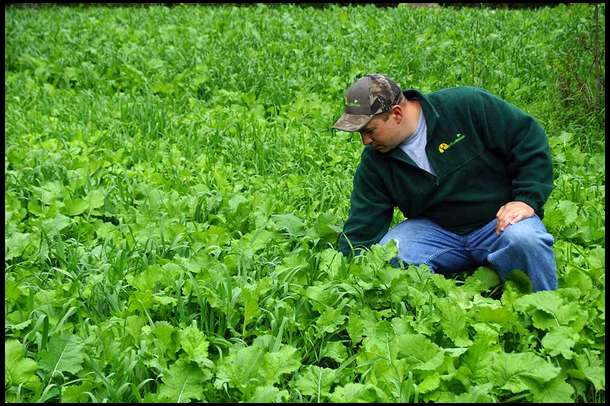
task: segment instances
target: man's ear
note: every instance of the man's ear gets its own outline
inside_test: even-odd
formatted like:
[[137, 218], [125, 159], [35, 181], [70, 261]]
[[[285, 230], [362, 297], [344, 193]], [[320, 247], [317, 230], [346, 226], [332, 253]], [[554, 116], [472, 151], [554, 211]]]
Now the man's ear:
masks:
[[394, 105], [396, 106], [392, 106], [392, 112], [395, 117], [396, 120], [398, 124], [399, 123], [403, 120], [406, 112], [405, 110], [405, 106], [401, 105]]

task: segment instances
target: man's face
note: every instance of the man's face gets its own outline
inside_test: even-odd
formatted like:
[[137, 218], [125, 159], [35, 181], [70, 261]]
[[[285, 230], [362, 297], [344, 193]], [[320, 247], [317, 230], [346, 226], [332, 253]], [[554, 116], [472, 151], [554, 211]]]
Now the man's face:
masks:
[[405, 138], [401, 133], [401, 127], [399, 126], [402, 116], [399, 112], [398, 117], [395, 110], [391, 110], [388, 119], [384, 121], [384, 117], [376, 116], [372, 119], [359, 131], [364, 145], [372, 144], [375, 149], [380, 152], [385, 153], [391, 150], [400, 144]]

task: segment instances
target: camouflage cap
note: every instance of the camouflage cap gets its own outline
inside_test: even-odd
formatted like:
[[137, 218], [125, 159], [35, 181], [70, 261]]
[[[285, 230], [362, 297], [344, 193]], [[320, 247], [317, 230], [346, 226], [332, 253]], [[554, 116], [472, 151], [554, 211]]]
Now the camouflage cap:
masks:
[[401, 90], [398, 84], [385, 76], [381, 74], [367, 74], [352, 84], [345, 93], [345, 107], [344, 112], [334, 125], [333, 128], [344, 131], [353, 132], [358, 131], [368, 123], [374, 115], [388, 111], [392, 106], [397, 104], [400, 100]]

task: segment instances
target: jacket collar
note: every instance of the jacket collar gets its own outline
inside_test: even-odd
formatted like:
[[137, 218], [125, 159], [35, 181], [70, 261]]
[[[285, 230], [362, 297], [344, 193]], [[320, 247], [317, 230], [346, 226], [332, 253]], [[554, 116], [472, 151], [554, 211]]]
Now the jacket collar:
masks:
[[403, 95], [410, 100], [414, 99], [420, 101], [428, 129], [428, 134], [432, 134], [435, 127], [439, 117], [439, 113], [434, 105], [427, 96], [417, 90], [413, 89], [409, 89], [404, 91], [403, 90]]
[[[439, 114], [436, 108], [430, 100], [429, 98], [419, 91], [414, 89], [408, 89], [403, 91], [403, 95], [409, 100], [416, 100], [420, 101], [423, 113], [426, 120], [427, 132], [427, 141], [430, 141], [432, 135], [438, 122]], [[413, 160], [398, 147], [397, 147], [385, 155], [388, 157], [393, 157], [416, 166]], [[373, 150], [374, 152], [379, 153], [379, 152]]]

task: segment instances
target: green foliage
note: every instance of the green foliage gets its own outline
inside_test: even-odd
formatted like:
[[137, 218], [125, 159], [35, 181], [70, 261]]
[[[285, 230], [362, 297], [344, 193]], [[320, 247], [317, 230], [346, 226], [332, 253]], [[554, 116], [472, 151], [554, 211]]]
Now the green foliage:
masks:
[[[312, 7], [291, 5], [204, 6], [186, 5], [9, 7], [5, 8], [5, 402], [11, 402], [482, 402], [605, 402], [605, 133], [603, 89], [595, 83], [596, 70], [604, 74], [605, 5], [599, 5], [599, 63], [595, 66], [594, 5], [574, 4], [528, 10], [380, 7], [365, 5]], [[534, 115], [546, 129], [554, 162], [555, 188], [545, 207], [544, 223], [554, 237], [560, 289], [532, 294], [528, 278], [516, 270], [504, 284], [493, 270], [483, 267], [451, 279], [432, 273], [424, 266], [394, 268], [387, 263], [396, 253], [395, 245], [376, 246], [349, 261], [336, 251], [335, 243], [348, 212], [352, 178], [362, 148], [356, 136], [329, 130], [342, 108], [343, 91], [357, 76], [367, 72], [384, 72], [404, 86], [427, 92], [458, 85], [481, 86]]]
[[[16, 340], [5, 341], [5, 384], [7, 388], [25, 388], [34, 391], [39, 391], [41, 386], [40, 378], [36, 374], [39, 367], [37, 363], [32, 359], [25, 356], [26, 350], [24, 346]], [[15, 394], [9, 392], [12, 398]]]

